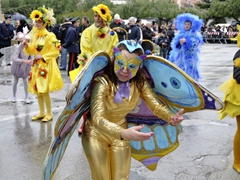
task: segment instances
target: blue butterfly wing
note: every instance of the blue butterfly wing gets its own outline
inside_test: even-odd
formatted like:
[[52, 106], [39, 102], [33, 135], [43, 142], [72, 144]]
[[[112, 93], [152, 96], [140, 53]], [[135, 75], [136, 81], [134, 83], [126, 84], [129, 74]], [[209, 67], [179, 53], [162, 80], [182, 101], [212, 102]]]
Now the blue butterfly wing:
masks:
[[105, 52], [102, 51], [95, 53], [92, 57], [83, 68], [75, 80], [71, 85], [68, 90], [66, 97], [67, 104], [63, 111], [58, 118], [55, 126], [54, 135], [54, 139], [49, 149], [44, 163], [43, 172], [43, 179], [48, 180], [52, 179], [59, 165], [62, 158], [67, 147], [71, 137], [75, 130], [82, 115], [89, 109], [90, 105], [90, 101], [89, 97], [90, 97], [89, 89], [92, 79], [97, 75], [102, 73], [104, 68], [106, 67], [110, 59], [108, 55]]
[[[189, 112], [206, 109], [219, 110], [223, 108], [224, 106], [223, 102], [216, 96], [190, 77], [184, 72], [176, 66], [163, 58], [149, 55], [143, 64], [146, 74], [150, 84], [162, 103], [169, 107], [172, 111], [176, 113], [182, 108], [184, 108], [185, 112]], [[145, 125], [141, 132], [154, 132], [154, 136], [148, 140], [143, 142], [134, 141], [130, 141], [132, 150], [132, 157], [134, 158], [146, 166], [149, 170], [155, 170], [157, 166], [158, 161], [164, 156], [175, 150], [179, 145], [178, 136], [182, 129], [182, 125], [172, 126], [162, 119], [155, 116], [147, 106], [144, 101], [140, 98], [138, 105], [132, 112], [127, 115], [128, 127], [135, 126], [141, 124]]]
[[148, 56], [144, 62], [144, 66], [147, 74], [149, 78], [150, 83], [152, 86], [154, 91], [158, 96], [162, 100], [166, 103], [173, 112], [177, 112], [179, 109], [184, 108], [185, 112], [189, 112], [206, 109], [219, 110], [223, 108], [224, 106], [223, 102], [219, 98], [209, 91], [204, 87], [189, 76], [183, 71], [179, 68], [170, 62], [162, 58], [154, 56]]

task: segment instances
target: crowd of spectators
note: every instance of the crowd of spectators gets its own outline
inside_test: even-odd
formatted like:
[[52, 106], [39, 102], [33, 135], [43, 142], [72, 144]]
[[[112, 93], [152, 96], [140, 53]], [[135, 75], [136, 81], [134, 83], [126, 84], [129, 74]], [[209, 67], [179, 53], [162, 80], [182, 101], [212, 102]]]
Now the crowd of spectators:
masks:
[[210, 25], [208, 26], [203, 26], [201, 31], [202, 31], [203, 36], [205, 40], [205, 42], [210, 43], [219, 43], [223, 44], [236, 43], [237, 41], [236, 36], [237, 38], [238, 33], [238, 29], [237, 29], [236, 25], [232, 25], [228, 26], [224, 25]]

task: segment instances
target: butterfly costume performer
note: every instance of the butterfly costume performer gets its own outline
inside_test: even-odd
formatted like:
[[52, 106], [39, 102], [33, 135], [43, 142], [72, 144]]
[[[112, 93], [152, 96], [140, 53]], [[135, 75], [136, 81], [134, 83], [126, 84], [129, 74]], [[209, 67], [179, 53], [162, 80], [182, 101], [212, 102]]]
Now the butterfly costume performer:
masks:
[[[178, 136], [182, 129], [181, 125], [174, 126], [169, 123], [171, 116], [175, 114], [182, 108], [187, 112], [205, 109], [209, 109], [218, 110], [223, 108], [223, 104], [220, 99], [196, 82], [176, 66], [168, 61], [157, 56], [152, 56], [140, 55], [135, 58], [128, 61], [120, 47], [124, 45], [127, 51], [131, 53], [138, 49], [144, 52], [141, 46], [133, 40], [126, 40], [120, 42], [114, 50], [114, 65], [105, 51], [98, 51], [91, 57], [70, 87], [66, 96], [67, 105], [59, 117], [55, 127], [55, 138], [50, 147], [44, 164], [43, 173], [43, 179], [47, 180], [52, 178], [62, 158], [71, 137], [74, 132], [82, 114], [89, 110], [83, 131], [82, 138], [82, 145], [90, 165], [93, 179], [128, 179], [130, 170], [131, 160], [131, 156], [142, 163], [150, 170], [155, 170], [159, 159], [176, 149], [179, 145]], [[121, 138], [120, 132], [124, 129], [138, 125], [143, 123], [145, 127], [139, 131], [146, 133], [150, 131], [155, 133], [149, 140], [143, 141], [131, 141]], [[132, 78], [126, 82], [114, 82], [112, 76], [109, 76], [109, 70], [117, 74], [125, 67]], [[143, 86], [139, 89], [135, 77], [139, 76], [138, 71], [136, 67], [140, 67], [144, 74]]]
[[[183, 13], [185, 14], [181, 14], [176, 17], [175, 26], [178, 31], [171, 43], [171, 45], [172, 51], [170, 52], [169, 61], [175, 64], [184, 71], [190, 76], [197, 81], [199, 81], [200, 77], [199, 69], [198, 68], [199, 60], [198, 53], [200, 52], [199, 45], [203, 44], [203, 39], [201, 33], [199, 32], [201, 28], [203, 23], [202, 19], [199, 19], [198, 16], [188, 13]], [[185, 23], [189, 23], [191, 24], [191, 28], [186, 30]], [[185, 42], [181, 44], [180, 40], [184, 38]]]

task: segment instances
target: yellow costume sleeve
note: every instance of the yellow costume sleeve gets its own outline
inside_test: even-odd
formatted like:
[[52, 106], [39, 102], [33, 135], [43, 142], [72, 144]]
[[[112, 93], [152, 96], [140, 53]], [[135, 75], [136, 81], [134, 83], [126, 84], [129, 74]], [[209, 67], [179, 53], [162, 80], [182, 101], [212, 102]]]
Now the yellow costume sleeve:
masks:
[[148, 83], [149, 82], [145, 82], [145, 83], [142, 89], [141, 90], [140, 95], [150, 109], [153, 113], [156, 116], [164, 120], [167, 120], [168, 124], [170, 121], [172, 116], [175, 115], [172, 111], [171, 111], [164, 105], [161, 102], [157, 96], [153, 91], [153, 90]]
[[[51, 33], [48, 32], [46, 36], [41, 37], [37, 38], [33, 37], [31, 43], [29, 43], [28, 48], [24, 48], [24, 52], [27, 54], [34, 55], [38, 54], [42, 55], [44, 60], [48, 63], [52, 58], [57, 58], [59, 55], [59, 51], [57, 47], [53, 44], [55, 43], [59, 40], [57, 40], [55, 34]], [[40, 52], [36, 49], [39, 39], [43, 42], [44, 42], [44, 44], [43, 48]]]
[[38, 52], [35, 47], [36, 46], [30, 45], [26, 48], [24, 48], [24, 52], [27, 54], [32, 55], [36, 55]]
[[108, 89], [110, 88], [107, 81], [103, 78], [96, 78], [95, 85], [92, 92], [91, 99], [91, 110], [90, 108], [93, 123], [97, 128], [110, 136], [114, 137], [117, 139], [121, 139], [121, 138], [120, 134], [123, 129], [122, 127], [114, 123], [109, 121], [106, 116], [106, 107], [105, 105], [106, 101], [106, 97], [109, 93], [110, 90]]
[[55, 34], [51, 33], [50, 32], [46, 39], [44, 47], [41, 53], [43, 57], [43, 59], [47, 62], [53, 58], [57, 58], [58, 57], [60, 52], [59, 52], [58, 48], [53, 44], [55, 43], [59, 40], [57, 40]]

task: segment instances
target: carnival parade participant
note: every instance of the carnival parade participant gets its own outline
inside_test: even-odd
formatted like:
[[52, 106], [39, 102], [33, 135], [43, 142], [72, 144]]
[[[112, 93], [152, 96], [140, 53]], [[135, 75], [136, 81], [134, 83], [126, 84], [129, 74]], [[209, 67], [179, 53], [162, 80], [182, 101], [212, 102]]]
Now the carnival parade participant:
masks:
[[30, 40], [30, 36], [22, 33], [23, 32], [19, 32], [17, 35], [17, 36], [16, 40], [20, 42], [16, 47], [13, 55], [13, 59], [11, 67], [11, 72], [14, 78], [13, 83], [13, 98], [12, 102], [14, 103], [16, 102], [16, 98], [17, 86], [19, 78], [22, 78], [23, 80], [24, 89], [25, 93], [25, 100], [26, 104], [28, 104], [30, 103], [28, 95], [28, 77], [33, 60], [33, 56], [27, 55], [25, 54], [23, 50], [24, 48], [21, 42], [25, 39], [28, 43]]
[[[233, 144], [233, 152], [234, 156], [233, 169], [240, 173], [240, 97], [239, 93], [240, 89], [240, 50], [238, 50], [234, 56], [233, 61], [234, 66], [233, 70], [233, 74], [231, 78], [223, 84], [221, 85], [220, 89], [221, 91], [225, 92], [224, 101], [225, 105], [224, 109], [220, 111], [220, 115], [219, 119], [222, 119], [228, 115], [233, 118], [236, 117], [237, 129], [234, 137]], [[237, 41], [238, 46], [240, 49], [240, 34], [238, 34]], [[237, 26], [240, 32], [240, 25], [237, 25]]]
[[169, 61], [173, 62], [175, 64], [184, 71], [190, 76], [197, 81], [201, 80], [200, 79], [199, 67], [199, 59], [198, 55], [200, 51], [200, 46], [203, 42], [202, 36], [200, 32], [199, 32], [202, 26], [203, 22], [198, 16], [188, 13], [183, 13], [185, 14], [181, 14], [176, 17], [175, 26], [178, 31], [178, 32], [174, 37], [171, 43], [171, 47], [172, 49], [170, 53]]
[[[43, 123], [49, 121], [53, 119], [51, 104], [51, 99], [49, 93], [56, 90], [60, 90], [63, 86], [62, 77], [56, 62], [56, 58], [59, 56], [60, 44], [56, 38], [55, 34], [47, 31], [47, 26], [53, 26], [55, 23], [55, 19], [53, 16], [53, 9], [47, 9], [44, 7], [40, 7], [30, 13], [30, 17], [34, 22], [34, 26], [32, 30], [29, 34], [31, 38], [30, 43], [23, 41], [24, 50], [27, 54], [34, 55], [34, 61], [29, 76], [29, 83], [28, 90], [29, 92], [37, 95], [38, 102], [40, 113], [32, 117], [32, 120], [37, 120], [42, 119]], [[44, 108], [44, 104], [46, 107], [46, 115]]]
[[111, 56], [113, 56], [113, 49], [116, 45], [118, 42], [118, 37], [116, 33], [110, 29], [109, 24], [109, 23], [112, 19], [109, 8], [105, 5], [104, 4], [100, 4], [98, 5], [93, 7], [92, 9], [94, 13], [94, 22], [91, 26], [84, 30], [82, 34], [81, 35], [80, 46], [81, 52], [79, 56], [78, 57], [79, 68], [78, 69], [74, 71], [70, 71], [70, 80], [73, 81], [81, 70], [84, 65], [89, 57], [90, 57], [96, 52], [100, 50], [103, 50], [107, 52]]
[[93, 7], [92, 9], [94, 13], [94, 24], [93, 24], [89, 27], [83, 31], [81, 38], [81, 53], [79, 57], [80, 60], [87, 60], [94, 53], [100, 50], [103, 50], [107, 52], [111, 56], [113, 56], [113, 49], [116, 45], [118, 42], [118, 38], [117, 34], [110, 30], [109, 23], [112, 19], [109, 8], [105, 5], [104, 4], [100, 4], [98, 5]]
[[93, 180], [97, 180], [101, 179], [108, 180], [128, 179], [129, 177], [131, 161], [131, 155], [130, 140], [141, 141], [148, 140], [154, 133], [152, 132], [146, 133], [138, 132], [145, 126], [141, 125], [127, 129], [127, 122], [125, 116], [137, 106], [139, 98], [141, 97], [156, 116], [165, 119], [174, 126], [180, 123], [183, 119], [182, 114], [184, 110], [182, 109], [176, 114], [174, 114], [164, 105], [156, 97], [150, 86], [147, 82], [141, 68], [141, 64], [145, 57], [143, 48], [139, 44], [134, 41], [121, 41], [115, 50], [114, 60], [109, 65], [104, 74], [96, 78], [93, 83], [94, 85], [91, 95], [90, 111], [82, 134], [82, 144], [90, 166]]
[[[73, 81], [82, 68], [86, 62], [88, 58], [89, 58], [96, 52], [100, 50], [104, 50], [105, 51], [111, 56], [113, 56], [114, 52], [113, 51], [114, 47], [116, 46], [118, 42], [118, 38], [117, 33], [115, 33], [110, 29], [109, 24], [109, 23], [112, 19], [109, 8], [105, 5], [104, 4], [100, 4], [98, 5], [93, 7], [92, 9], [94, 13], [94, 22], [91, 26], [84, 30], [81, 36], [81, 40], [80, 44], [81, 48], [81, 53], [78, 58], [78, 61], [80, 65], [78, 70], [73, 73], [72, 74], [70, 70], [70, 75], [71, 81]], [[82, 130], [82, 127], [77, 131], [81, 134]]]

